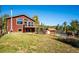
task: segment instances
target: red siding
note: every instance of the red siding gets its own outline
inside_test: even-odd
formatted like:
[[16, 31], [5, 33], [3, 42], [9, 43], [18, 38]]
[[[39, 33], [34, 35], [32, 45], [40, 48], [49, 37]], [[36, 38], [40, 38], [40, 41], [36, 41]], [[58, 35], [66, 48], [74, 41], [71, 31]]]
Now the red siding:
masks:
[[[23, 24], [19, 24], [21, 25], [17, 24], [17, 18], [22, 18], [23, 19], [27, 17], [23, 16], [20, 16], [18, 17], [12, 18], [12, 23], [13, 27], [12, 25], [13, 31], [14, 32], [18, 32], [18, 28], [19, 30], [21, 27], [22, 31], [22, 32], [26, 32], [23, 30]], [[11, 19], [7, 19], [7, 28], [8, 32], [10, 32], [11, 24]], [[27, 19], [31, 22], [33, 20]]]

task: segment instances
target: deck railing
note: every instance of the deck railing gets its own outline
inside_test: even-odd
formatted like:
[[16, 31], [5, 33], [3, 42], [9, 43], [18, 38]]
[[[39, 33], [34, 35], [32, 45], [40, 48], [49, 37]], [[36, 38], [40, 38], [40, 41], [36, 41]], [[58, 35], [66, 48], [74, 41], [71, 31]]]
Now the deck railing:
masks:
[[36, 27], [34, 25], [32, 26], [23, 25], [24, 28], [31, 27]]

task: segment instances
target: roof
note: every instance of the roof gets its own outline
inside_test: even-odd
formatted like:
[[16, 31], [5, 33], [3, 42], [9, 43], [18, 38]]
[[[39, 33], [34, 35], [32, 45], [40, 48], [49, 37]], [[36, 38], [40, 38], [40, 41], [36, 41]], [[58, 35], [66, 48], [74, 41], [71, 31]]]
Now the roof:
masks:
[[[24, 16], [29, 19], [33, 21], [35, 21], [29, 17], [25, 15], [16, 15], [18, 16], [13, 16], [12, 18], [21, 17], [19, 16]], [[8, 17], [8, 18], [5, 19], [12, 19], [10, 18], [12, 17]]]
[[57, 30], [54, 28], [48, 28], [48, 30]]

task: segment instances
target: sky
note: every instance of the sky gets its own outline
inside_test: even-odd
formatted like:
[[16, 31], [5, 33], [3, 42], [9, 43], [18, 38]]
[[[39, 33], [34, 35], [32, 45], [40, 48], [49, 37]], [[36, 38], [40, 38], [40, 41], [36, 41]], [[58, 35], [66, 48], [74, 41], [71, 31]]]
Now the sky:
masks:
[[3, 5], [1, 6], [2, 10], [2, 13], [0, 14], [4, 15], [5, 14], [9, 14], [10, 16], [10, 11], [12, 8], [13, 12], [12, 16], [13, 14], [13, 16], [20, 15], [24, 15], [22, 14], [29, 16], [31, 18], [33, 18], [33, 16], [38, 16], [40, 23], [42, 22], [43, 24], [53, 26], [58, 24], [62, 25], [64, 21], [65, 23], [65, 21], [69, 24], [72, 20], [76, 19], [79, 20], [79, 6], [77, 5]]

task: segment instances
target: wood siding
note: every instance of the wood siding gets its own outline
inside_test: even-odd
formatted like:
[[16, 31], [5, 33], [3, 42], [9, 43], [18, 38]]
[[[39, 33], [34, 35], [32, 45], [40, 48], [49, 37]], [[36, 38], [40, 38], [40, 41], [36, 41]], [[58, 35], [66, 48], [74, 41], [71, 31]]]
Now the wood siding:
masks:
[[[18, 29], [22, 29], [22, 32], [26, 31], [22, 28], [25, 28], [23, 27], [24, 23], [24, 19], [28, 19], [29, 22], [33, 22], [33, 20], [31, 20], [31, 19], [26, 17], [22, 15], [23, 16], [13, 17], [12, 20], [12, 24], [13, 32], [18, 32]], [[11, 24], [11, 18], [8, 18], [7, 21], [7, 28], [8, 32], [10, 32]], [[18, 18], [22, 18], [23, 22], [22, 24], [17, 24], [17, 20]]]

